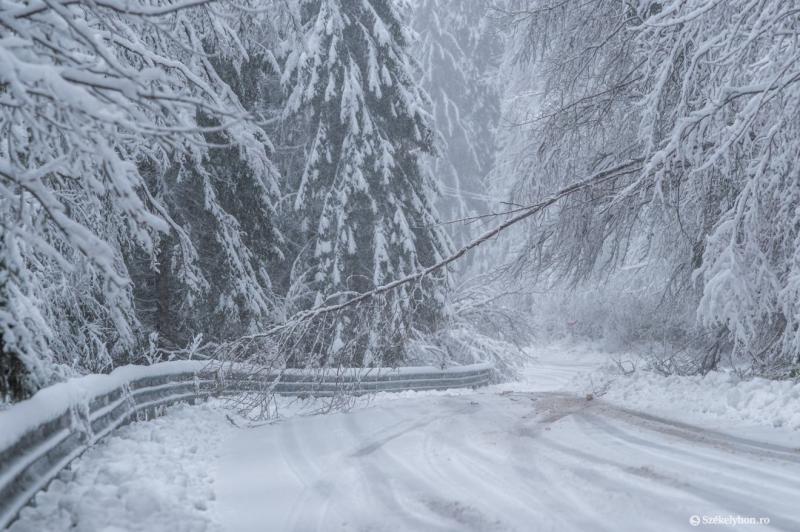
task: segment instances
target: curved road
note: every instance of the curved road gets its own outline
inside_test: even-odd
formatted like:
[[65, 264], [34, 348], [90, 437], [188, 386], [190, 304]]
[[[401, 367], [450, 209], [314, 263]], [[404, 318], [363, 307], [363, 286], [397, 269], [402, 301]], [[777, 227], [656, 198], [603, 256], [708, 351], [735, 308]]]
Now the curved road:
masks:
[[[281, 423], [237, 432], [222, 460], [217, 488], [224, 523], [230, 531], [316, 530], [395, 531], [399, 530], [536, 531], [655, 531], [707, 529], [800, 531], [800, 452], [795, 449], [746, 440], [554, 392], [523, 393], [486, 391], [454, 396], [435, 395], [388, 401], [348, 413], [292, 418]], [[769, 524], [713, 525], [708, 521], [736, 518], [769, 518]]]

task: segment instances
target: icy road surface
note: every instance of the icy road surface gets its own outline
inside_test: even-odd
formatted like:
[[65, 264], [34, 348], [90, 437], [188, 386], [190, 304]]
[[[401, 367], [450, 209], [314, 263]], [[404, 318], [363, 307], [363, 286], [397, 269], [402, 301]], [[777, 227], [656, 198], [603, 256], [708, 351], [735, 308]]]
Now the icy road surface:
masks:
[[[197, 407], [177, 406], [162, 418], [125, 427], [87, 453], [27, 509], [11, 531], [140, 532], [411, 531], [545, 531], [800, 530], [800, 432], [723, 420], [715, 424], [688, 411], [685, 405], [695, 397], [688, 386], [683, 408], [672, 394], [659, 403], [660, 418], [595, 399], [590, 402], [577, 393], [576, 375], [596, 368], [604, 359], [596, 353], [556, 350], [539, 354], [522, 381], [473, 391], [386, 394], [347, 413], [292, 417], [257, 428], [234, 428], [217, 402]], [[738, 517], [769, 520], [769, 524], [706, 524]], [[727, 433], [707, 430], [709, 424]]]
[[552, 531], [691, 530], [690, 518], [768, 517], [771, 526], [745, 525], [723, 529], [800, 531], [800, 454], [788, 448], [750, 442], [620, 410], [601, 403], [554, 393], [510, 393], [424, 397], [392, 402], [345, 414], [290, 419], [279, 425], [239, 432], [219, 470], [220, 510], [223, 521], [231, 531], [316, 530], [388, 531], [393, 530]]

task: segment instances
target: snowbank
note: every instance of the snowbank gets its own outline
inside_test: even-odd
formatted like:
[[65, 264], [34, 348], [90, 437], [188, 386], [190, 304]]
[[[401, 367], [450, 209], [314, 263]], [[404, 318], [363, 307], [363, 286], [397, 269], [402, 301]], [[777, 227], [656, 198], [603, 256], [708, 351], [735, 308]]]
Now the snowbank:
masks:
[[637, 353], [612, 351], [595, 342], [557, 342], [548, 345], [532, 346], [527, 350], [534, 361], [523, 372], [524, 381], [495, 386], [489, 389], [538, 392], [545, 391], [558, 391], [583, 395], [590, 393], [615, 405], [693, 424], [713, 425], [724, 430], [739, 430], [744, 425], [779, 428], [783, 430], [800, 431], [800, 382], [771, 380], [762, 378], [740, 378], [735, 372], [727, 370], [712, 372], [704, 376], [664, 376], [651, 371], [639, 369], [628, 375], [621, 374], [618, 361], [627, 369], [643, 366]]
[[724, 420], [800, 430], [800, 382], [770, 380], [761, 378], [741, 379], [733, 372], [725, 371], [712, 372], [704, 376], [663, 376], [646, 371], [638, 371], [629, 376], [620, 376], [609, 382], [609, 388], [603, 399], [632, 409], [662, 413], [683, 419], [690, 417], [703, 420]]
[[225, 414], [215, 400], [198, 406], [178, 405], [168, 409], [169, 415], [149, 421], [136, 423], [123, 427], [89, 450], [35, 498], [35, 506], [23, 508], [19, 519], [9, 528], [10, 532], [68, 531], [73, 530], [115, 532], [121, 531], [164, 532], [216, 532], [221, 530], [215, 519], [216, 494], [213, 481], [219, 454], [223, 444], [235, 429], [225, 418]]

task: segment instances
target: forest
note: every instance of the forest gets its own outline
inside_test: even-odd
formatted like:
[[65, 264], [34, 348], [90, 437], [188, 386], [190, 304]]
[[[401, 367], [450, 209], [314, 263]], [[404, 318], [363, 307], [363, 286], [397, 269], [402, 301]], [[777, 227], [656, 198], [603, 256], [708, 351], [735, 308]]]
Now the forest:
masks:
[[455, 365], [490, 360], [508, 377], [519, 367], [518, 346], [571, 336], [645, 353], [650, 367], [663, 374], [702, 375], [729, 363], [748, 375], [787, 380], [800, 376], [800, 2], [793, 0], [21, 0], [0, 3], [0, 403], [18, 401], [69, 377], [167, 360], [228, 358], [283, 368]]

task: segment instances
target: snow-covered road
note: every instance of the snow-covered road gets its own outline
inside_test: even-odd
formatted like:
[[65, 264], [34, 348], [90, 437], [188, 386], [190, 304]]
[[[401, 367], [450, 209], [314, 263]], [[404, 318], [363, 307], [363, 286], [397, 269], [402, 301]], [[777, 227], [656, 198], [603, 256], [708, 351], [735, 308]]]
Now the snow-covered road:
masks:
[[221, 519], [231, 531], [294, 530], [558, 530], [691, 530], [690, 516], [709, 519], [718, 516], [768, 517], [771, 529], [800, 531], [800, 454], [788, 448], [747, 441], [625, 411], [605, 404], [556, 393], [480, 393], [393, 401], [349, 413], [291, 419], [279, 425], [243, 431], [234, 439], [222, 464], [219, 485]]
[[[27, 509], [12, 531], [166, 531], [251, 532], [335, 530], [374, 531], [472, 530], [567, 531], [665, 531], [694, 529], [692, 518], [704, 529], [800, 531], [800, 443], [796, 431], [750, 426], [729, 419], [712, 425], [726, 432], [709, 431], [703, 418], [663, 405], [669, 420], [577, 394], [576, 374], [597, 368], [604, 358], [597, 353], [556, 350], [542, 353], [520, 381], [473, 391], [384, 394], [348, 412], [325, 415], [293, 415], [273, 424], [252, 428], [234, 428], [219, 404], [176, 407], [164, 418], [128, 426], [84, 455], [72, 471], [37, 497], [37, 507]], [[769, 524], [708, 524], [738, 518], [769, 519]], [[757, 442], [733, 434], [755, 435]]]

